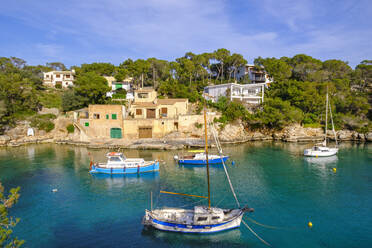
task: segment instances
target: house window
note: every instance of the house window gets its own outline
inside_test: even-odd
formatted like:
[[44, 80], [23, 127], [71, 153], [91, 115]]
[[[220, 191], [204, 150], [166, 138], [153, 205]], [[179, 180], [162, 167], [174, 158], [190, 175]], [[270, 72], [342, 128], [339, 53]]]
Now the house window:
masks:
[[106, 119], [109, 119], [109, 114], [106, 114]]
[[94, 115], [93, 113], [93, 119], [100, 119], [100, 114], [95, 113]]
[[136, 115], [142, 115], [142, 109], [136, 109]]
[[70, 78], [70, 75], [65, 75], [66, 78]]
[[59, 78], [60, 76], [60, 74], [56, 74], [56, 77]]
[[49, 78], [49, 75], [46, 75], [46, 78]]
[[148, 93], [138, 93], [138, 98], [148, 98]]
[[117, 114], [112, 114], [112, 119], [115, 120], [117, 119]]
[[167, 117], [167, 108], [161, 108], [161, 117]]

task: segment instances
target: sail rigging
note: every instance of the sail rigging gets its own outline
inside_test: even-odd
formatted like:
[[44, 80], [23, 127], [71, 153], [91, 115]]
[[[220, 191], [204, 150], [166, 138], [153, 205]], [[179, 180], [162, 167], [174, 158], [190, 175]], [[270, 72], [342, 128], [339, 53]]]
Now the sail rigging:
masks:
[[210, 122], [211, 128], [212, 126], [211, 131], [213, 135], [219, 154], [220, 155], [223, 167], [232, 193], [234, 197], [238, 207], [240, 208], [240, 203], [237, 197], [233, 186], [231, 181], [225, 164], [222, 158], [222, 148], [217, 136], [217, 133], [215, 129], [213, 124], [211, 123]]
[[206, 112], [206, 108], [204, 105], [204, 114], [205, 132], [205, 145], [206, 163], [207, 175], [208, 193], [208, 209], [212, 208], [211, 207], [210, 194], [210, 184], [209, 167], [208, 150], [208, 142], [207, 123]]

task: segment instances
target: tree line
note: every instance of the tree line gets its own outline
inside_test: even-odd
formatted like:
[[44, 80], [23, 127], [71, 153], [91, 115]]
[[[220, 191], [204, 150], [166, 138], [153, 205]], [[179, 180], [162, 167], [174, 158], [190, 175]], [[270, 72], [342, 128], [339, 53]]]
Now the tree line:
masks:
[[[16, 120], [23, 119], [33, 115], [43, 106], [49, 107], [54, 105], [64, 111], [74, 110], [93, 104], [99, 104], [110, 103], [110, 99], [106, 97], [106, 92], [110, 91], [106, 81], [102, 76], [113, 76], [118, 82], [131, 77], [135, 86], [153, 86], [158, 92], [160, 97], [187, 98], [192, 102], [201, 105], [203, 101], [202, 92], [206, 85], [232, 82], [237, 82], [238, 69], [247, 63], [243, 56], [222, 48], [209, 53], [196, 54], [189, 52], [173, 61], [169, 61], [153, 58], [132, 60], [128, 58], [118, 65], [107, 63], [93, 63], [69, 67], [75, 70], [76, 74], [75, 86], [67, 90], [55, 90], [45, 87], [42, 83], [42, 72], [54, 70], [67, 70], [66, 66], [60, 62], [53, 62], [35, 66], [27, 65], [25, 61], [16, 57], [0, 58], [0, 130], [4, 131], [8, 127], [14, 125]], [[265, 92], [265, 104], [247, 110], [241, 102], [231, 102], [227, 99], [221, 98], [218, 103], [207, 103], [222, 112], [222, 116], [218, 121], [225, 123], [240, 119], [249, 128], [282, 128], [287, 124], [295, 122], [310, 126], [317, 126], [324, 124], [325, 92], [328, 87], [336, 124], [338, 128], [346, 128], [365, 132], [371, 129], [371, 94], [372, 60], [363, 61], [353, 69], [346, 62], [339, 60], [330, 60], [322, 61], [304, 54], [300, 54], [292, 57], [272, 58], [257, 57], [254, 62], [257, 69], [265, 71], [275, 80]], [[239, 83], [250, 83], [249, 78], [244, 77]]]

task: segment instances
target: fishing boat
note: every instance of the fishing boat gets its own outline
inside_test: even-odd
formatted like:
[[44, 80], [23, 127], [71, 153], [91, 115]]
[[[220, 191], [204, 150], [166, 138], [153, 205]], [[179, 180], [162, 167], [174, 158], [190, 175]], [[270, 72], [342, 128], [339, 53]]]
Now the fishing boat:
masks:
[[151, 206], [150, 210], [145, 210], [145, 215], [142, 222], [145, 226], [149, 226], [159, 230], [186, 233], [212, 233], [240, 227], [244, 213], [253, 211], [253, 209], [246, 207], [241, 208], [232, 185], [221, 153], [220, 154], [220, 160], [223, 166], [232, 192], [237, 203], [238, 207], [233, 209], [228, 209], [213, 207], [211, 207], [210, 185], [209, 168], [209, 162], [207, 132], [207, 127], [206, 110], [204, 107], [205, 137], [205, 159], [207, 175], [208, 197], [202, 196], [171, 192], [164, 191], [160, 191], [160, 193], [204, 198], [208, 199], [208, 206], [195, 206], [191, 209], [177, 208], [168, 208], [152, 209], [152, 196], [151, 199]]
[[159, 161], [146, 161], [141, 158], [126, 158], [122, 153], [118, 152], [111, 152], [106, 155], [107, 159], [107, 163], [96, 163], [90, 162], [90, 168], [89, 172], [92, 173], [115, 174], [131, 174], [158, 171], [159, 169]]
[[[186, 165], [206, 165], [206, 155], [204, 152], [200, 152], [202, 153], [198, 153], [189, 155], [183, 155], [181, 156], [175, 155], [174, 158], [179, 164]], [[222, 160], [224, 162], [226, 162], [229, 157], [230, 156], [224, 155], [222, 157], [219, 155], [213, 155], [209, 154], [208, 157], [209, 164], [222, 164]]]
[[[188, 152], [190, 153], [189, 154], [183, 155], [175, 155], [174, 158], [180, 165], [206, 165], [207, 163], [207, 156], [204, 150], [192, 150]], [[214, 127], [212, 125], [211, 131], [213, 136], [219, 153], [218, 155], [212, 154], [208, 154], [208, 163], [211, 165], [222, 164], [226, 162], [228, 160], [229, 156], [227, 155], [223, 155], [223, 153], [221, 145], [217, 136], [217, 133]]]
[[[305, 149], [304, 152], [304, 156], [313, 157], [325, 157], [332, 156], [337, 154], [338, 150], [337, 136], [334, 128], [334, 124], [333, 122], [331, 106], [328, 97], [328, 88], [327, 86], [326, 105], [326, 113], [324, 141], [322, 143], [316, 144], [310, 149]], [[328, 119], [328, 108], [330, 112], [331, 121], [332, 125], [332, 130], [334, 135], [336, 146], [331, 148], [327, 146], [327, 129]]]

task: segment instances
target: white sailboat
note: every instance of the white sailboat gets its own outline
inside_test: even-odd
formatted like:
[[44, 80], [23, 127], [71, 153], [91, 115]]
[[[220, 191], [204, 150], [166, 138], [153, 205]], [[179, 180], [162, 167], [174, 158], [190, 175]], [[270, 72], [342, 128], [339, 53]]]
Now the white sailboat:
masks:
[[[208, 192], [208, 197], [195, 195], [161, 191], [163, 193], [189, 196], [194, 197], [204, 198], [208, 199], [208, 206], [196, 206], [192, 209], [174, 208], [163, 208], [152, 210], [152, 203], [150, 210], [145, 210], [145, 215], [143, 218], [143, 224], [146, 226], [151, 226], [159, 230], [188, 233], [212, 233], [240, 227], [244, 213], [253, 211], [253, 209], [245, 207], [241, 208], [233, 188], [228, 174], [224, 162], [222, 161], [231, 190], [237, 202], [238, 208], [232, 209], [224, 209], [215, 207], [211, 207], [209, 175], [209, 158], [208, 153], [207, 126], [206, 111], [204, 108], [205, 134], [205, 145], [206, 163]], [[222, 156], [221, 150], [219, 149], [220, 156]]]
[[[332, 114], [331, 106], [329, 102], [328, 95], [328, 88], [327, 86], [326, 105], [326, 113], [325, 130], [325, 134], [324, 141], [321, 143], [315, 145], [310, 149], [305, 149], [304, 152], [304, 156], [313, 157], [326, 157], [336, 155], [338, 151], [337, 137], [336, 134], [333, 121]], [[334, 134], [336, 144], [334, 148], [333, 146], [332, 148], [327, 146], [327, 134], [328, 114], [328, 109], [329, 107], [332, 126], [332, 130]]]

